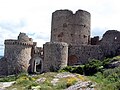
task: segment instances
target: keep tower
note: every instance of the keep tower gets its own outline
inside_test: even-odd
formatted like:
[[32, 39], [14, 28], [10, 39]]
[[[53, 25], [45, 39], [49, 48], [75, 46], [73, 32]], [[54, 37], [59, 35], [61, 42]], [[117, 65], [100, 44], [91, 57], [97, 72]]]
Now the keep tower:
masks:
[[76, 45], [83, 44], [89, 44], [90, 40], [90, 26], [91, 16], [89, 12], [82, 10], [75, 11], [77, 12], [74, 15], [72, 11], [68, 10], [58, 10], [54, 12], [53, 12], [52, 16], [52, 20], [51, 35], [51, 42], [65, 42], [69, 44], [78, 44]]

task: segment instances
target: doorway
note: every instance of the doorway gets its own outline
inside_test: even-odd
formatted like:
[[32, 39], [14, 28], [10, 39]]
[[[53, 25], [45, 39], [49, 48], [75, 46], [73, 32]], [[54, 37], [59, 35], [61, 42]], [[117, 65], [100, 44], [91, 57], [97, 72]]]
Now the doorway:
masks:
[[43, 69], [43, 62], [42, 58], [38, 57], [36, 57], [34, 61], [34, 72], [39, 73], [41, 73]]

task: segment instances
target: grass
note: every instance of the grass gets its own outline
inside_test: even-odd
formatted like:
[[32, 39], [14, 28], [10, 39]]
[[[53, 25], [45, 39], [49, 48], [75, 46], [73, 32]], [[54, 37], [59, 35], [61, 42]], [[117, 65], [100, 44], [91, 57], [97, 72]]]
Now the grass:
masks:
[[17, 78], [17, 76], [13, 75], [12, 76], [2, 77], [0, 77], [0, 82], [6, 82], [15, 81]]

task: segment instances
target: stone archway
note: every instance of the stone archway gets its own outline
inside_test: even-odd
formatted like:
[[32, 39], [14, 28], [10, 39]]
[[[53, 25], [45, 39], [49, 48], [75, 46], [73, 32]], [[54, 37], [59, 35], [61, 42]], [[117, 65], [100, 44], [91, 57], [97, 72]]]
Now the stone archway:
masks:
[[42, 58], [38, 57], [37, 57], [35, 58], [34, 59], [34, 72], [39, 73], [41, 73], [43, 70], [43, 62]]

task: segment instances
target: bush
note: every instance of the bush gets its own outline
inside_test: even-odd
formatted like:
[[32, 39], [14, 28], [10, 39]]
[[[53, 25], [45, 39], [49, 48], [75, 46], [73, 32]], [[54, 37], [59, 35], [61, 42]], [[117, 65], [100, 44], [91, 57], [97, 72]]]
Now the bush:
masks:
[[80, 65], [76, 67], [74, 67], [71, 72], [71, 73], [75, 73], [82, 74], [83, 76], [84, 70], [83, 71], [84, 65]]
[[87, 64], [85, 64], [84, 69], [85, 76], [86, 75], [93, 75], [98, 72], [102, 72], [103, 68], [102, 66], [102, 62], [99, 60], [93, 60], [91, 61]]
[[67, 66], [62, 69], [57, 72], [72, 72], [73, 69], [72, 66]]

